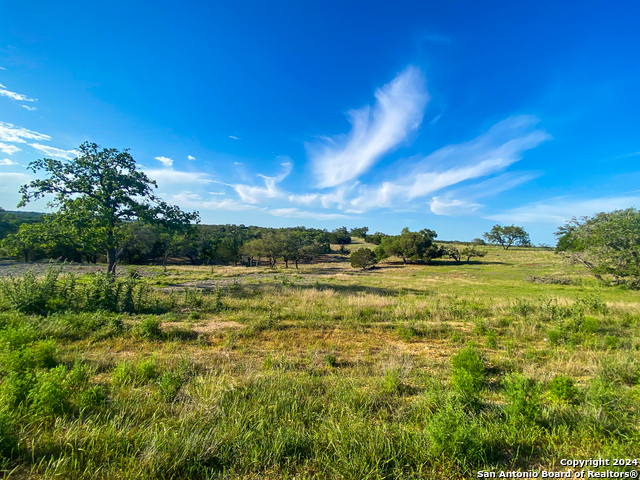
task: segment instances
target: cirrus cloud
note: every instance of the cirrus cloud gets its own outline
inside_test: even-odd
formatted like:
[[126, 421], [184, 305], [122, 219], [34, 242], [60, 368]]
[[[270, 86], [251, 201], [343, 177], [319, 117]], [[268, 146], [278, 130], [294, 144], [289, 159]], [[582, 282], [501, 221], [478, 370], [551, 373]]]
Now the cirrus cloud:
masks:
[[376, 102], [373, 107], [367, 106], [347, 112], [352, 128], [349, 134], [330, 137], [322, 137], [319, 142], [305, 144], [317, 178], [317, 186], [321, 188], [334, 187], [349, 181], [368, 171], [384, 155], [400, 145], [420, 126], [429, 97], [425, 85], [424, 75], [417, 67], [409, 66], [389, 83], [375, 92]]

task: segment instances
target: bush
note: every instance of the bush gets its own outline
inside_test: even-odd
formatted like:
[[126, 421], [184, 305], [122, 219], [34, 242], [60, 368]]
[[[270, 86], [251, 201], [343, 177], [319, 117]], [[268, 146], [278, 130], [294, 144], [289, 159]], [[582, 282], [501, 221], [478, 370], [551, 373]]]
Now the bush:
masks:
[[48, 311], [47, 306], [48, 302], [56, 297], [56, 282], [61, 271], [48, 268], [44, 278], [39, 279], [33, 271], [28, 271], [20, 278], [16, 278], [0, 279], [0, 306], [27, 314], [46, 314]]
[[471, 423], [465, 413], [458, 408], [448, 404], [433, 416], [427, 428], [427, 435], [430, 441], [430, 454], [435, 457], [443, 457], [461, 462], [465, 460], [475, 463], [481, 460], [481, 443], [479, 439], [477, 426]]
[[61, 414], [68, 410], [70, 395], [70, 391], [67, 387], [66, 383], [67, 371], [65, 366], [60, 366], [45, 372], [41, 372], [37, 375], [35, 388], [29, 393], [30, 407], [33, 412], [38, 415], [49, 416]]
[[0, 398], [4, 404], [10, 408], [17, 408], [21, 405], [26, 404], [30, 392], [35, 384], [35, 378], [33, 374], [29, 372], [11, 371], [4, 379], [0, 387]]
[[505, 395], [510, 403], [505, 407], [506, 414], [512, 417], [519, 417], [531, 421], [535, 421], [539, 416], [541, 411], [540, 388], [536, 381], [519, 374], [512, 374], [504, 379]]
[[47, 315], [54, 312], [73, 311], [103, 311], [133, 313], [151, 312], [159, 310], [158, 300], [153, 298], [152, 291], [148, 284], [135, 272], [122, 278], [116, 278], [113, 274], [99, 273], [88, 276], [89, 281], [84, 284], [78, 284], [74, 275], [70, 274], [60, 278], [60, 270], [48, 268], [44, 277], [40, 278], [32, 271], [28, 271], [20, 278], [0, 279], [0, 310], [14, 310], [27, 314]]
[[146, 360], [139, 363], [137, 367], [136, 375], [136, 379], [141, 383], [147, 383], [156, 379], [159, 375], [159, 367], [156, 358], [150, 358]]
[[139, 334], [144, 338], [151, 339], [157, 339], [162, 336], [161, 323], [157, 317], [150, 316], [142, 319], [139, 324], [138, 327]]
[[123, 361], [116, 366], [113, 373], [113, 384], [120, 386], [124, 386], [129, 385], [135, 383], [136, 378], [135, 369], [133, 364], [127, 361]]
[[382, 386], [382, 390], [384, 394], [390, 395], [394, 395], [400, 392], [403, 382], [402, 373], [400, 369], [394, 368], [386, 371], [383, 381]]
[[83, 410], [92, 410], [104, 406], [107, 401], [107, 395], [104, 387], [100, 385], [94, 385], [94, 386], [80, 392], [77, 399], [78, 407]]
[[454, 386], [462, 396], [469, 400], [475, 399], [475, 398], [482, 388], [484, 383], [485, 368], [482, 360], [474, 345], [469, 345], [452, 357], [452, 382]]
[[351, 266], [354, 268], [360, 268], [365, 269], [372, 266], [376, 264], [377, 262], [376, 256], [373, 251], [368, 248], [361, 248], [351, 252], [350, 259]]
[[57, 364], [57, 349], [55, 341], [51, 340], [46, 340], [34, 344], [32, 348], [34, 361], [37, 366], [47, 368], [54, 368]]
[[337, 359], [336, 355], [331, 353], [332, 354], [327, 354], [324, 358], [324, 362], [327, 366], [334, 367], [337, 365]]
[[574, 383], [573, 379], [565, 375], [558, 375], [549, 383], [547, 396], [553, 401], [559, 403], [566, 403], [573, 404], [577, 403], [579, 392]]
[[184, 304], [185, 308], [193, 309], [197, 309], [202, 307], [204, 302], [203, 296], [203, 292], [198, 290], [197, 286], [192, 288], [188, 287], [184, 287]]

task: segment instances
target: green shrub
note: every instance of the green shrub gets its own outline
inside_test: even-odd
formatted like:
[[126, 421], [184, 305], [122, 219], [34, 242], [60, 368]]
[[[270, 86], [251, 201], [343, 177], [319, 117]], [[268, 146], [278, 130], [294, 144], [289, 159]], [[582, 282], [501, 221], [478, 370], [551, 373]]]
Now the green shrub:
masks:
[[593, 334], [597, 332], [599, 327], [599, 322], [597, 318], [589, 316], [585, 316], [582, 321], [581, 330], [587, 333]]
[[515, 417], [520, 417], [530, 421], [534, 421], [539, 417], [541, 410], [540, 388], [535, 380], [528, 378], [521, 374], [512, 374], [504, 379], [505, 395], [509, 403], [505, 409], [508, 416]]
[[550, 344], [554, 345], [554, 346], [559, 344], [563, 337], [562, 333], [557, 329], [550, 329], [547, 333], [548, 340]]
[[0, 279], [0, 305], [4, 305], [4, 308], [15, 310], [27, 314], [46, 314], [48, 310], [46, 305], [50, 301], [55, 300], [56, 296], [56, 284], [60, 271], [49, 267], [46, 271], [44, 278], [38, 278], [34, 272], [30, 270], [25, 273], [21, 278], [14, 278]]
[[153, 357], [139, 363], [136, 370], [136, 379], [141, 383], [147, 383], [154, 380], [158, 378], [159, 374], [159, 367], [156, 359]]
[[117, 365], [113, 372], [113, 384], [120, 386], [124, 386], [134, 384], [136, 380], [136, 374], [134, 365], [130, 362], [124, 361]]
[[157, 339], [162, 336], [161, 323], [158, 317], [152, 316], [147, 316], [141, 320], [138, 326], [138, 330], [140, 334], [143, 338], [152, 339]]
[[11, 371], [4, 379], [0, 386], [0, 398], [4, 404], [11, 408], [16, 408], [23, 404], [27, 403], [30, 391], [31, 391], [35, 384], [35, 377], [32, 373], [23, 371]]
[[77, 403], [79, 408], [83, 410], [92, 410], [105, 406], [107, 401], [107, 396], [105, 388], [101, 385], [96, 385], [81, 391], [77, 397]]
[[495, 349], [498, 347], [497, 335], [495, 331], [493, 330], [488, 330], [485, 336], [486, 340], [486, 344], [488, 348]]
[[221, 312], [224, 308], [224, 306], [222, 302], [222, 297], [220, 288], [216, 288], [213, 293], [212, 305], [211, 306], [212, 311], [217, 312]]
[[185, 308], [193, 309], [197, 309], [202, 307], [204, 302], [203, 296], [203, 292], [198, 290], [197, 286], [191, 288], [187, 286], [184, 289], [184, 296], [183, 303]]
[[358, 268], [365, 269], [374, 265], [377, 263], [377, 258], [373, 251], [368, 248], [361, 248], [351, 252], [350, 257], [350, 263], [353, 268]]
[[482, 359], [475, 346], [471, 344], [460, 351], [452, 357], [452, 382], [457, 391], [463, 395], [466, 399], [474, 399], [482, 388], [484, 383], [485, 369]]
[[434, 458], [442, 457], [462, 463], [466, 461], [475, 463], [481, 461], [482, 454], [481, 443], [477, 426], [471, 422], [462, 410], [448, 403], [444, 408], [440, 409], [431, 419], [426, 430], [427, 436], [430, 441], [429, 446], [430, 453]]
[[395, 368], [393, 369], [388, 369], [385, 373], [382, 384], [382, 392], [388, 395], [393, 395], [398, 394], [401, 390], [403, 383], [403, 378], [402, 373], [399, 369]]
[[337, 365], [337, 358], [335, 354], [332, 353], [328, 354], [324, 357], [324, 362], [327, 366], [334, 367]]
[[578, 402], [579, 392], [575, 385], [573, 380], [571, 377], [564, 375], [558, 375], [548, 384], [548, 396], [552, 401], [560, 403], [565, 403], [574, 404]]
[[33, 352], [33, 358], [37, 366], [47, 368], [54, 368], [57, 364], [57, 347], [55, 341], [51, 340], [38, 342], [31, 347]]
[[33, 412], [38, 415], [49, 416], [62, 414], [69, 409], [70, 392], [66, 384], [67, 371], [65, 366], [62, 365], [48, 371], [38, 373], [36, 377], [36, 384], [29, 394], [30, 407]]
[[67, 378], [68, 385], [72, 388], [81, 389], [88, 384], [91, 377], [91, 371], [87, 364], [80, 360], [76, 360], [73, 367], [69, 372]]

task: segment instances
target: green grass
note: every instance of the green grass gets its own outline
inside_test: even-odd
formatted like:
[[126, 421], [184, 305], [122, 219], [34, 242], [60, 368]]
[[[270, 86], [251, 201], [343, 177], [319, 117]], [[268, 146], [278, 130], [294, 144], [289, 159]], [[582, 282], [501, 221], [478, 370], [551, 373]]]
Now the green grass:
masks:
[[[145, 283], [154, 286], [145, 302], [161, 313], [84, 312], [41, 302], [40, 308], [59, 308], [58, 313], [41, 315], [22, 313], [5, 304], [0, 316], [0, 469], [7, 478], [139, 479], [226, 478], [318, 478], [369, 479], [475, 478], [478, 470], [559, 469], [560, 458], [632, 458], [640, 456], [638, 422], [640, 418], [640, 292], [600, 285], [580, 268], [566, 264], [552, 252], [538, 249], [490, 249], [483, 261], [457, 265], [448, 261], [404, 266], [390, 261], [364, 273], [333, 257], [300, 268], [194, 267], [145, 268]], [[531, 277], [571, 280], [570, 284], [536, 283]]]

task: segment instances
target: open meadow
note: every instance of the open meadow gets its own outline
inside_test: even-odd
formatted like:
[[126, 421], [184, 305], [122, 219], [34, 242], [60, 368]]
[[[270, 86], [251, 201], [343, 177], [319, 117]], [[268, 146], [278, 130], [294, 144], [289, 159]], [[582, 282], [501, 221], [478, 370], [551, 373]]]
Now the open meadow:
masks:
[[[185, 266], [118, 268], [118, 282], [96, 273], [67, 274], [63, 264], [44, 274], [8, 277], [12, 268], [23, 273], [25, 268], [4, 262], [0, 298], [0, 470], [5, 478], [139, 479], [230, 478], [255, 479], [376, 479], [475, 478], [478, 471], [522, 470], [567, 470], [558, 463], [563, 458], [640, 458], [640, 339], [640, 292], [620, 286], [604, 287], [582, 267], [569, 264], [549, 249], [487, 247], [487, 257], [469, 263], [440, 260], [419, 266], [388, 261], [368, 270], [351, 269], [347, 257], [326, 254], [311, 264], [264, 266]], [[609, 469], [639, 469], [634, 465]]]

